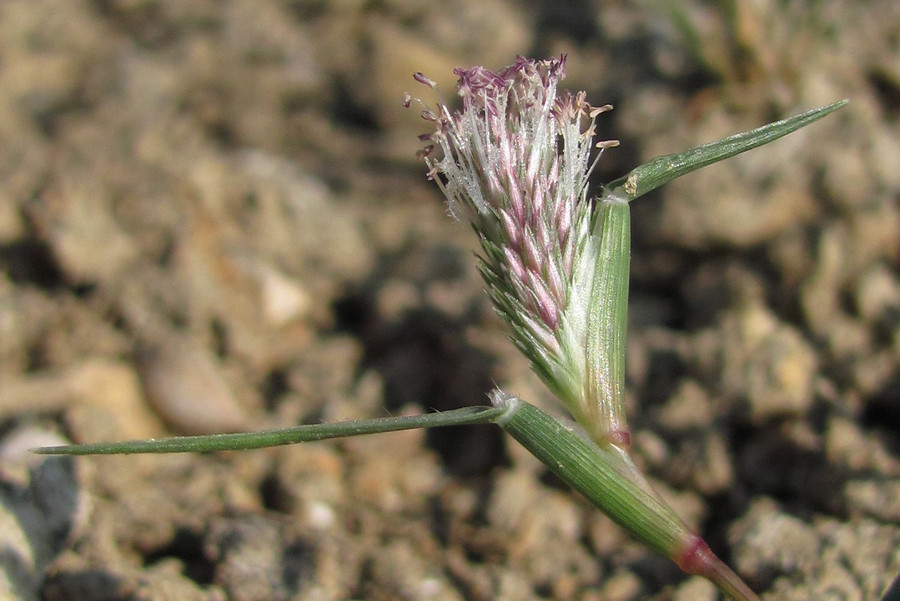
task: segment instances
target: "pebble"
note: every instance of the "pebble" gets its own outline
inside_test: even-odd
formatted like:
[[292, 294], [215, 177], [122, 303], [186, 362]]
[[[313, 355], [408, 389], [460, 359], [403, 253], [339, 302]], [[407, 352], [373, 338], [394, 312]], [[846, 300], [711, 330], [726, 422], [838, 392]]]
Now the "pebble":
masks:
[[895, 478], [886, 480], [878, 479], [858, 479], [849, 481], [845, 486], [844, 493], [848, 507], [852, 508], [853, 512], [871, 516], [888, 523], [900, 523], [900, 479]]
[[275, 328], [283, 326], [291, 322], [308, 316], [312, 303], [308, 291], [298, 282], [272, 267], [264, 266], [259, 269], [259, 277], [261, 281], [263, 310], [266, 318]]
[[900, 279], [887, 265], [879, 263], [865, 272], [857, 283], [855, 303], [862, 318], [867, 322], [877, 322], [889, 316], [894, 320], [900, 319]]
[[808, 411], [813, 401], [815, 377], [818, 367], [816, 352], [798, 329], [780, 320], [763, 304], [751, 304], [729, 312], [722, 322], [721, 347], [722, 359], [721, 386], [727, 394], [745, 399], [753, 420], [762, 421], [775, 416], [802, 415]]
[[136, 353], [136, 363], [146, 397], [162, 417], [180, 432], [184, 434], [198, 434], [232, 432], [246, 430], [250, 425], [249, 416], [237, 401], [224, 377], [216, 360], [207, 350], [175, 335], [160, 342], [149, 344], [142, 344]]
[[729, 532], [729, 538], [737, 543], [734, 553], [734, 568], [741, 574], [749, 578], [764, 578], [772, 573], [792, 573], [809, 571], [820, 562], [820, 540], [813, 526], [781, 510], [773, 500], [768, 498], [760, 498], [752, 503], [746, 514], [734, 524]]
[[11, 601], [31, 601], [38, 598], [44, 572], [57, 555], [62, 552], [86, 525], [89, 512], [89, 501], [82, 488], [74, 457], [34, 456], [29, 449], [40, 446], [65, 444], [69, 442], [52, 432], [31, 426], [22, 426], [5, 435], [0, 442], [0, 546], [4, 550], [0, 557], [0, 599]]
[[690, 578], [680, 585], [676, 590], [673, 601], [715, 601], [718, 597], [718, 593], [716, 587], [709, 581], [703, 578], [694, 576]]

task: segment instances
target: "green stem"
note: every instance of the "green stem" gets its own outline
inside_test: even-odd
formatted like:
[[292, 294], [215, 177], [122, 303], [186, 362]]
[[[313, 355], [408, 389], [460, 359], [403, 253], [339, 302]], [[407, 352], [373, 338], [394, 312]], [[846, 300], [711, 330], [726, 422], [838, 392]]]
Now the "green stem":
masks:
[[33, 451], [39, 454], [85, 455], [96, 454], [169, 453], [254, 449], [352, 436], [412, 429], [492, 423], [503, 414], [503, 409], [485, 406], [474, 406], [449, 411], [410, 416], [380, 418], [368, 420], [306, 425], [283, 429], [255, 432], [176, 437], [156, 440], [146, 440], [44, 447]]
[[559, 477], [625, 529], [634, 537], [671, 559], [685, 572], [705, 577], [735, 601], [760, 601], [750, 588], [714, 554], [703, 540], [686, 526], [643, 476], [627, 451], [611, 442], [600, 444], [558, 419], [514, 397], [497, 392], [491, 397], [495, 407], [506, 407], [506, 412], [496, 422]]
[[747, 586], [745, 582], [722, 561], [716, 558], [716, 562], [713, 564], [711, 572], [706, 574], [701, 574], [712, 582], [724, 593], [735, 601], [760, 601], [758, 596]]
[[706, 543], [700, 537], [696, 537], [692, 545], [684, 549], [684, 552], [674, 559], [682, 570], [689, 574], [701, 576], [709, 580], [726, 595], [735, 601], [760, 601], [758, 596], [744, 583], [742, 579], [714, 554]]

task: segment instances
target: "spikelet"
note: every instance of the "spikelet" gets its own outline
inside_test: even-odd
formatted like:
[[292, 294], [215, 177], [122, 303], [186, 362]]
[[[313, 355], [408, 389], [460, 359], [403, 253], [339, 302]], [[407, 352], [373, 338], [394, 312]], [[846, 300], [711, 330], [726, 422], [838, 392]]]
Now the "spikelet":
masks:
[[[519, 56], [515, 64], [495, 72], [481, 66], [455, 70], [463, 109], [454, 112], [440, 101], [434, 109], [423, 104], [423, 117], [434, 125], [434, 131], [419, 137], [428, 144], [422, 152], [430, 176], [446, 197], [451, 216], [471, 222], [482, 245], [480, 268], [496, 310], [511, 328], [513, 340], [531, 362], [535, 371], [589, 433], [604, 439], [625, 425], [610, 422], [608, 404], [614, 400], [598, 398], [598, 366], [609, 362], [597, 355], [596, 328], [591, 329], [591, 307], [597, 303], [595, 282], [602, 254], [598, 214], [587, 200], [589, 175], [603, 149], [619, 144], [615, 140], [594, 144], [595, 118], [612, 106], [591, 107], [584, 92], [559, 94], [557, 88], [565, 73], [565, 56], [556, 59], [532, 61]], [[420, 73], [414, 79], [434, 89], [435, 83]], [[601, 149], [591, 164], [591, 155], [595, 146]]]

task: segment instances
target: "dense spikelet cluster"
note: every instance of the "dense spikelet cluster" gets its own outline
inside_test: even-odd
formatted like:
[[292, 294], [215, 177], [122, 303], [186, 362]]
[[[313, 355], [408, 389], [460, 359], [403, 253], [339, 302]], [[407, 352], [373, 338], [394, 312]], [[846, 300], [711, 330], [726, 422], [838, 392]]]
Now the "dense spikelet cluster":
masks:
[[[496, 309], [512, 329], [514, 341], [529, 358], [538, 374], [579, 419], [586, 412], [588, 382], [584, 355], [587, 317], [596, 260], [596, 241], [592, 235], [594, 224], [587, 192], [596, 116], [612, 106], [591, 107], [584, 92], [557, 94], [558, 83], [564, 78], [565, 58], [532, 61], [519, 56], [516, 63], [497, 72], [480, 67], [455, 70], [463, 109], [454, 112], [441, 101], [434, 110], [424, 105], [423, 117], [434, 125], [434, 131], [419, 138], [428, 144], [421, 152], [429, 169], [428, 176], [440, 186], [453, 216], [472, 222], [484, 250], [480, 267]], [[415, 80], [435, 89], [435, 83], [420, 73]], [[601, 149], [617, 145], [614, 140], [596, 144]]]

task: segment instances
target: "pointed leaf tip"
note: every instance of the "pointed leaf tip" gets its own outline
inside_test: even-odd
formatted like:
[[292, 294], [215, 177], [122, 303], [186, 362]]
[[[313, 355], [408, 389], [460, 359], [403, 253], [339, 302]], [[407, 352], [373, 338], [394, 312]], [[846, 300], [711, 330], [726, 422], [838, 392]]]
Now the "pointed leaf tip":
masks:
[[629, 201], [645, 194], [681, 176], [711, 164], [766, 144], [808, 125], [844, 106], [848, 103], [848, 98], [775, 122], [679, 153], [660, 156], [632, 170], [628, 175], [613, 182], [606, 186], [606, 196], [613, 195], [623, 197]]

